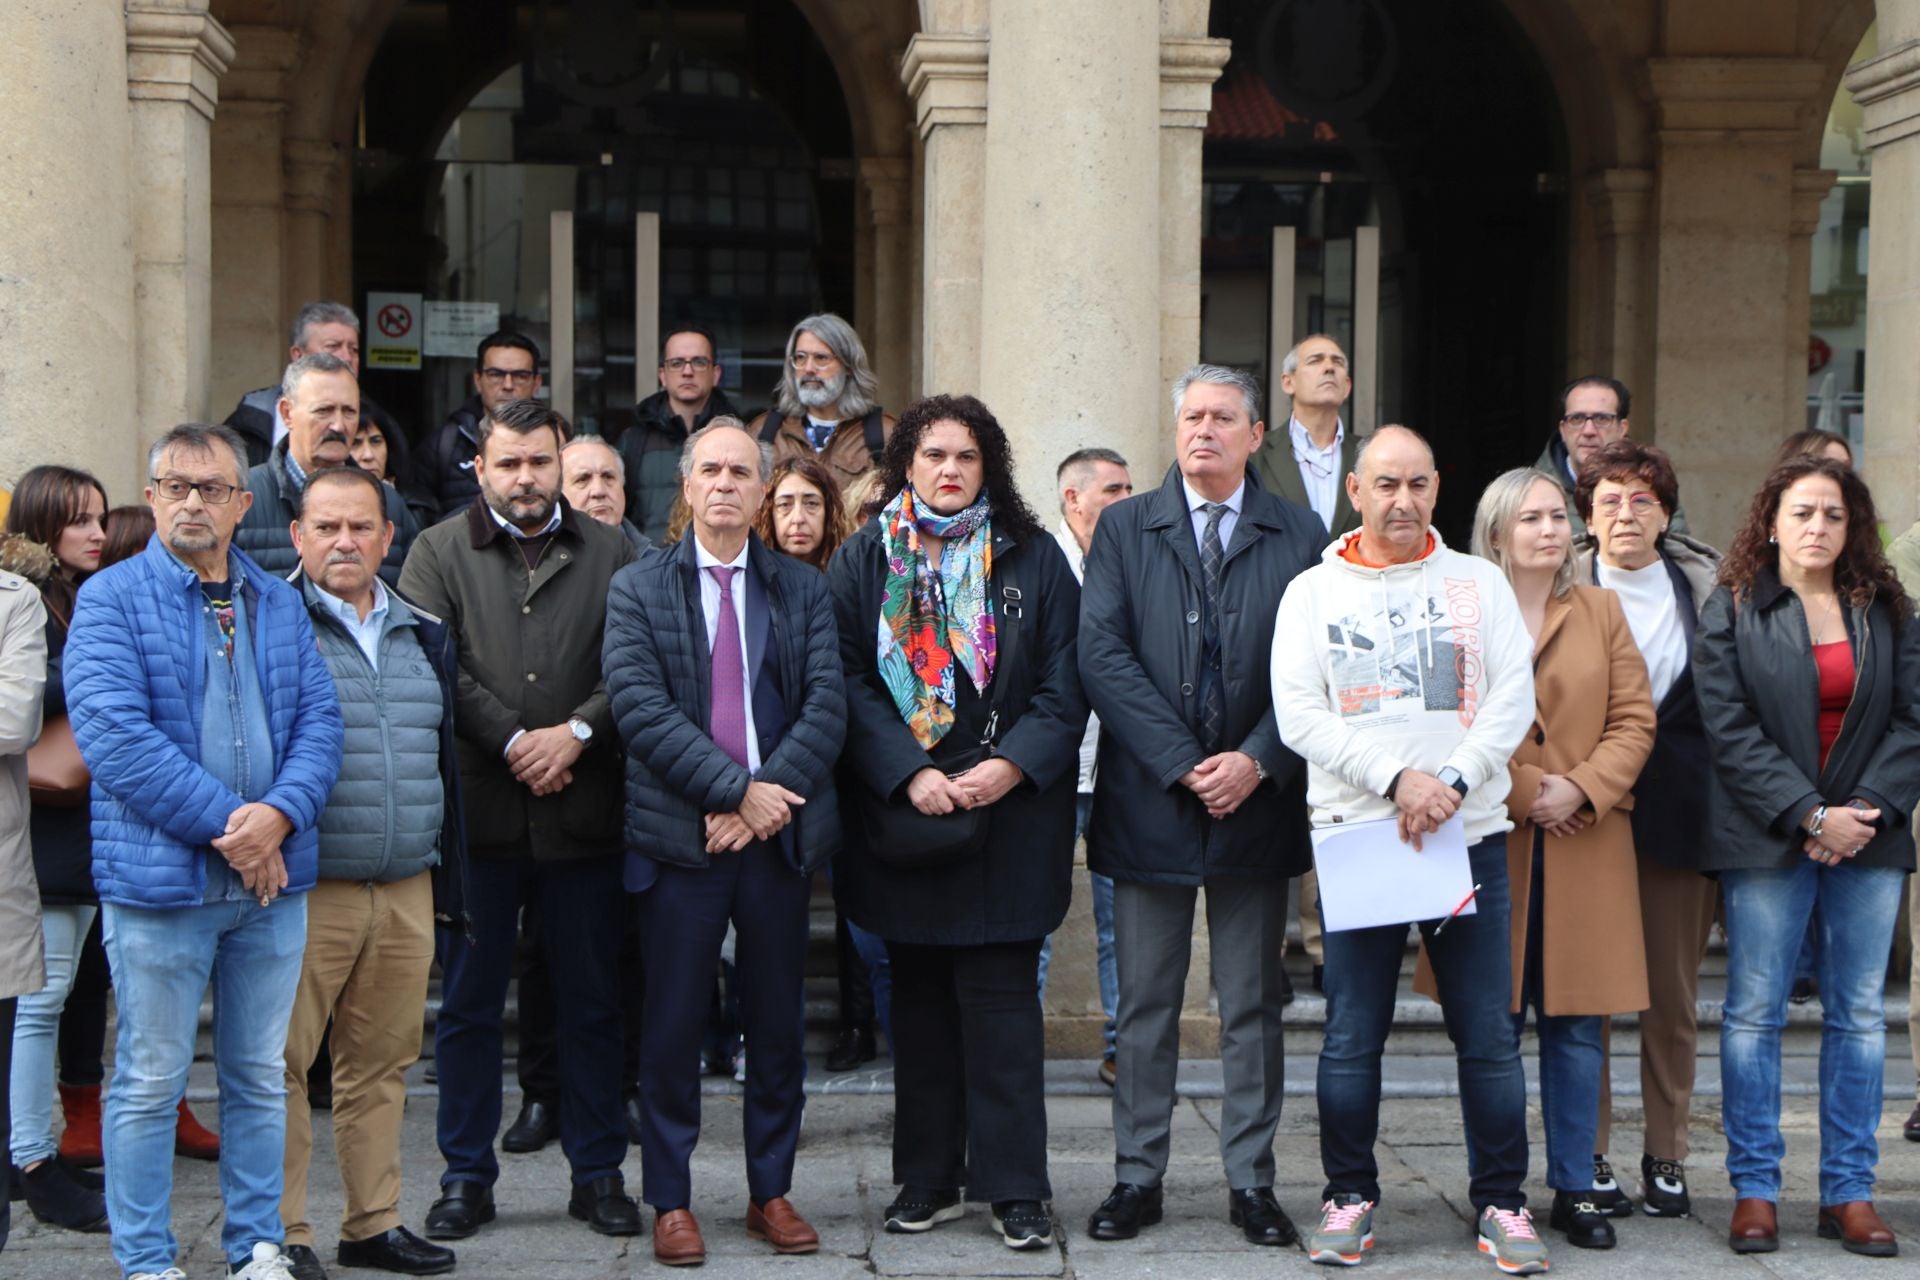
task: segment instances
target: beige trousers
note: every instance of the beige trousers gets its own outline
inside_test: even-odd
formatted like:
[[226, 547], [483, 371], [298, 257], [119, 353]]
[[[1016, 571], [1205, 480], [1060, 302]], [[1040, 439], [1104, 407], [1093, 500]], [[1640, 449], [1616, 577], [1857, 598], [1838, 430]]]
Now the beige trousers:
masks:
[[433, 899], [430, 872], [390, 884], [321, 879], [309, 895], [306, 950], [290, 1023], [286, 1053], [287, 1126], [281, 1211], [286, 1244], [313, 1245], [313, 1229], [305, 1214], [312, 1131], [306, 1079], [331, 1015], [334, 1096], [332, 1112], [337, 1162], [346, 1196], [339, 1238], [344, 1241], [366, 1240], [399, 1225], [398, 1203], [401, 1187], [400, 1138], [404, 1107], [404, 1072], [419, 1057], [429, 971], [434, 953]]
[[1310, 868], [1301, 875], [1299, 886], [1298, 919], [1301, 931], [1302, 949], [1314, 965], [1323, 964], [1323, 950], [1321, 942], [1321, 922], [1317, 904], [1318, 900], [1317, 872]]
[[[1640, 1015], [1642, 1096], [1645, 1115], [1644, 1153], [1658, 1159], [1684, 1161], [1689, 1153], [1689, 1115], [1697, 1057], [1697, 982], [1717, 907], [1718, 883], [1692, 872], [1670, 869], [1641, 856], [1638, 861], [1640, 902], [1645, 941], [1650, 1007]], [[1610, 1150], [1612, 1100], [1608, 1070], [1603, 1066], [1596, 1140], [1598, 1153]], [[1605, 1025], [1610, 1037], [1610, 1018]]]

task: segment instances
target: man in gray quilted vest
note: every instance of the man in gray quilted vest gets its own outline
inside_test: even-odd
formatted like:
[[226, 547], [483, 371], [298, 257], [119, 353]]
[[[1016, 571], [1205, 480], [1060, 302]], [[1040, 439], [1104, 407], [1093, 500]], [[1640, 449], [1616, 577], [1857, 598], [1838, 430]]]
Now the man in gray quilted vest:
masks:
[[303, 593], [319, 648], [335, 681], [346, 729], [341, 771], [319, 823], [319, 879], [310, 896], [306, 947], [286, 1045], [287, 1133], [281, 1212], [291, 1273], [298, 1280], [325, 1280], [305, 1203], [312, 1141], [308, 1073], [331, 1018], [335, 1145], [345, 1198], [336, 1251], [339, 1264], [422, 1276], [453, 1270], [454, 1251], [416, 1236], [399, 1222], [400, 1147], [405, 1071], [418, 1056], [437, 914], [457, 918], [465, 853], [452, 726], [455, 663], [450, 629], [382, 583], [376, 574], [394, 536], [380, 483], [367, 472], [343, 466], [316, 471], [304, 486], [290, 534], [301, 560], [293, 580]]

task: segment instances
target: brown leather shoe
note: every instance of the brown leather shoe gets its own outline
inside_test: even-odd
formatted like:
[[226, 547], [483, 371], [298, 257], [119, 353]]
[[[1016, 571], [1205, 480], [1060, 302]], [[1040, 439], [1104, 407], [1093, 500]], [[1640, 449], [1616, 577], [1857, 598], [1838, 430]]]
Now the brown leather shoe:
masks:
[[1897, 1256], [1898, 1247], [1895, 1235], [1879, 1215], [1871, 1201], [1856, 1201], [1834, 1206], [1824, 1206], [1819, 1209], [1817, 1232], [1821, 1238], [1840, 1240], [1847, 1251], [1868, 1256]]
[[1745, 1198], [1736, 1200], [1729, 1233], [1729, 1242], [1733, 1251], [1740, 1254], [1771, 1252], [1778, 1250], [1776, 1207], [1773, 1201], [1760, 1198]]
[[[1906, 1140], [1920, 1143], [1920, 1102], [1918, 1102], [1903, 1124], [1903, 1134]], [[62, 1093], [64, 1097], [66, 1087], [62, 1085]]]
[[654, 1226], [654, 1253], [658, 1261], [668, 1266], [698, 1266], [704, 1263], [706, 1256], [703, 1239], [694, 1216], [685, 1208], [658, 1214]]
[[785, 1197], [776, 1197], [759, 1206], [750, 1201], [746, 1219], [746, 1230], [749, 1237], [770, 1242], [779, 1254], [802, 1254], [815, 1252], [819, 1246], [818, 1235]]

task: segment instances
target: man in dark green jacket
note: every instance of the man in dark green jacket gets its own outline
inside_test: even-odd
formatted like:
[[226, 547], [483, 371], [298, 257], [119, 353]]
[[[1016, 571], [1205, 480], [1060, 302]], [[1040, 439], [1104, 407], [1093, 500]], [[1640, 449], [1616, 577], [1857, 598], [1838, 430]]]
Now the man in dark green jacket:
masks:
[[603, 1234], [636, 1235], [641, 1220], [619, 1172], [628, 1148], [620, 1093], [621, 1034], [618, 961], [626, 899], [621, 887], [621, 768], [599, 656], [612, 575], [636, 556], [618, 530], [581, 517], [561, 497], [559, 418], [541, 401], [521, 400], [498, 405], [480, 425], [479, 496], [460, 517], [444, 521], [419, 537], [401, 575], [401, 590], [447, 622], [459, 639], [458, 742], [471, 856], [468, 905], [474, 943], [443, 947], [444, 988], [435, 1041], [440, 1077], [438, 1136], [447, 1171], [426, 1224], [431, 1239], [462, 1239], [494, 1216], [492, 1190], [499, 1169], [493, 1146], [501, 1116], [502, 1017], [519, 913], [530, 901], [558, 925], [539, 934], [557, 998], [560, 1043], [560, 1139], [573, 1171], [569, 1211]]

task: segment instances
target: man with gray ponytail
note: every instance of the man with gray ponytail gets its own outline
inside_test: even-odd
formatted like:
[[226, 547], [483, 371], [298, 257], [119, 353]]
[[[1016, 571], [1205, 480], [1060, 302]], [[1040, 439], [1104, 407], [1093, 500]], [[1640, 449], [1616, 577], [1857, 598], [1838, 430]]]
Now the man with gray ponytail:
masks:
[[878, 386], [859, 335], [847, 321], [832, 312], [805, 317], [793, 328], [786, 346], [785, 371], [776, 389], [772, 407], [754, 420], [751, 430], [758, 440], [774, 446], [776, 459], [794, 454], [817, 455], [844, 488], [873, 466], [895, 427], [895, 418], [883, 412], [877, 400]]

